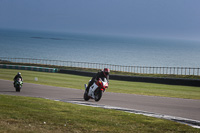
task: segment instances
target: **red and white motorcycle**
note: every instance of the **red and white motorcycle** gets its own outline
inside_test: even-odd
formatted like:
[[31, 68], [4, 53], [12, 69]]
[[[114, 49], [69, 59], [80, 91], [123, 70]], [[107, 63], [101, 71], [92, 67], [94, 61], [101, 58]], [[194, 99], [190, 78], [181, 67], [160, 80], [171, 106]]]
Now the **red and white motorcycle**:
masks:
[[93, 83], [94, 84], [90, 86], [92, 87], [90, 87], [88, 92], [86, 91], [87, 85], [86, 83], [85, 86], [84, 100], [87, 101], [90, 99], [94, 99], [95, 101], [99, 101], [101, 98], [103, 93], [108, 87], [108, 82], [106, 78], [105, 77], [103, 81], [100, 77], [99, 80]]

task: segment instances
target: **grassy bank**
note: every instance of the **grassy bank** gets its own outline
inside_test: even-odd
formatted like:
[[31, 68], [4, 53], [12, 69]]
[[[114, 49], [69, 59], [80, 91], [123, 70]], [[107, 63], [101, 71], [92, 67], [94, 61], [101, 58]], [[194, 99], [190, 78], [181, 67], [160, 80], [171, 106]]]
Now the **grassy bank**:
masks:
[[55, 133], [64, 132], [82, 133], [95, 132], [117, 132], [121, 133], [139, 132], [171, 132], [169, 133], [182, 132], [194, 133], [200, 132], [200, 129], [196, 129], [189, 126], [166, 120], [143, 116], [144, 115], [137, 115], [129, 113], [114, 110], [110, 110], [99, 108], [89, 107], [67, 103], [41, 99], [39, 98], [32, 98], [28, 97], [0, 95], [0, 132], [11, 133], [9, 132], [17, 133], [15, 132], [25, 133], [30, 132], [39, 133], [50, 133], [57, 132]]
[[[168, 85], [151, 83], [133, 82], [124, 81], [110, 80], [109, 88], [107, 90], [108, 92], [125, 93], [133, 94], [148, 95], [156, 96], [173, 97], [181, 98], [196, 99], [200, 99], [200, 87], [183, 86], [175, 85]], [[87, 84], [90, 79], [90, 77], [88, 77], [73, 75], [68, 74], [52, 73], [39, 72], [31, 71], [20, 70], [6, 69], [0, 69], [0, 79], [11, 80], [12, 80], [15, 75], [19, 70], [21, 72], [24, 79], [24, 82], [31, 83], [32, 83], [55, 86], [71, 88], [80, 89], [84, 89], [84, 85], [86, 82]], [[39, 81], [35, 81], [35, 77], [37, 77]]]

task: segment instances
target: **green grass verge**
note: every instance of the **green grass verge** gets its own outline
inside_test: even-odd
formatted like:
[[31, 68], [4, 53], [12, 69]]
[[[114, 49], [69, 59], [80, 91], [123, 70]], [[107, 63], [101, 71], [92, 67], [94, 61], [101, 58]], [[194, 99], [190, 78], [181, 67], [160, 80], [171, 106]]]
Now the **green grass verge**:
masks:
[[[200, 87], [183, 86], [177, 85], [168, 85], [151, 83], [135, 82], [122, 81], [114, 80], [110, 80], [109, 88], [107, 90], [108, 92], [125, 93], [132, 94], [149, 95], [153, 96], [174, 97], [179, 98], [196, 99], [200, 99]], [[73, 75], [68, 74], [52, 73], [39, 72], [31, 71], [20, 70], [6, 69], [0, 69], [0, 79], [10, 80], [14, 79], [13, 78], [17, 73], [19, 71], [21, 72], [24, 79], [24, 82], [31, 83], [47, 85], [54, 86], [71, 88], [80, 89], [84, 89], [84, 85], [86, 82], [87, 84], [90, 79], [90, 77], [88, 77]], [[37, 77], [39, 81], [35, 81], [35, 77]]]
[[51, 133], [70, 132], [77, 133], [100, 132], [114, 132], [118, 133], [143, 132], [155, 132], [159, 133], [168, 132], [172, 133], [179, 132], [195, 133], [200, 132], [200, 129], [196, 129], [186, 125], [177, 123], [172, 121], [160, 119], [129, 113], [113, 110], [77, 105], [69, 103], [60, 102], [38, 98], [24, 97], [20, 96], [16, 96], [0, 95], [0, 132], [9, 133], [13, 132], [14, 133]]

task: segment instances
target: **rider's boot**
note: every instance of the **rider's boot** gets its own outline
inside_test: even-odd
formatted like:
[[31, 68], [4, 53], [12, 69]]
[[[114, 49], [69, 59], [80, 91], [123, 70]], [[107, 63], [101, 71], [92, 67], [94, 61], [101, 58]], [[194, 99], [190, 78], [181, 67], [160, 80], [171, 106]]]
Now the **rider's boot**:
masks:
[[89, 88], [92, 86], [93, 82], [91, 81], [89, 81], [88, 86], [87, 85], [86, 90], [87, 94], [89, 92]]

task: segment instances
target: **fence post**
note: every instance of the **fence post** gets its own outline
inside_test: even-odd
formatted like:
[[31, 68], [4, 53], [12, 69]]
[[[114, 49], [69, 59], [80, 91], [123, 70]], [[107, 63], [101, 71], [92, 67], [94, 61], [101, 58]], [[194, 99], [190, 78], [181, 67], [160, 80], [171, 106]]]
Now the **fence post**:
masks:
[[154, 66], [153, 68], [153, 75], [154, 73]]
[[177, 67], [177, 74], [178, 76], [179, 68], [179, 67]]
[[190, 67], [189, 69], [189, 76], [190, 74]]
[[142, 66], [143, 70], [143, 75], [145, 72], [145, 68], [146, 67]]
[[192, 68], [193, 72], [193, 75], [195, 75], [195, 68]]
[[183, 68], [181, 66], [181, 76], [182, 74], [182, 70]]

